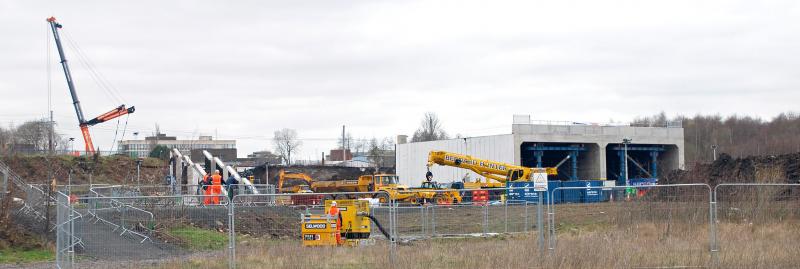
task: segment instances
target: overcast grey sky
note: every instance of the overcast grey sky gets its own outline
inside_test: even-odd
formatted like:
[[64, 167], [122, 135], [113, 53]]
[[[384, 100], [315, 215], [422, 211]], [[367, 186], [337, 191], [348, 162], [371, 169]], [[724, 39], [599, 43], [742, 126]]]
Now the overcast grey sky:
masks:
[[[138, 109], [130, 118], [126, 139], [135, 131], [150, 135], [156, 123], [169, 134], [186, 138], [207, 134], [238, 140], [240, 155], [272, 147], [269, 139], [276, 128], [295, 128], [305, 140], [301, 159], [317, 159], [320, 153], [333, 147], [344, 123], [355, 137], [411, 135], [425, 111], [438, 112], [448, 133], [468, 136], [509, 133], [513, 114], [531, 114], [534, 119], [594, 122], [623, 121], [664, 111], [668, 114], [744, 114], [770, 118], [780, 112], [798, 110], [800, 75], [800, 5], [795, 1], [462, 1], [0, 1], [0, 93], [3, 99], [0, 120], [2, 126], [47, 114], [47, 47], [51, 46], [52, 96], [59, 133], [79, 138], [76, 119], [45, 17], [54, 16], [64, 25], [65, 38], [74, 41], [101, 74], [117, 88], [121, 101], [109, 95], [94, 81], [74, 50], [66, 50], [86, 118], [92, 118], [124, 102]], [[111, 146], [117, 121], [92, 128], [95, 144], [105, 150]]]

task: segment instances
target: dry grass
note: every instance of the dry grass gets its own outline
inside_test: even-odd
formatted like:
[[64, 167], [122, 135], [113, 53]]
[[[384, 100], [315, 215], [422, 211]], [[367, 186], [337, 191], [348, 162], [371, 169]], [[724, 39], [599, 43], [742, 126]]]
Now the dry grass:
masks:
[[[628, 230], [595, 227], [591, 230], [565, 231], [558, 236], [557, 251], [539, 256], [535, 234], [483, 238], [437, 239], [420, 241], [399, 245], [396, 264], [405, 269], [424, 268], [622, 268], [665, 267], [676, 268], [711, 267], [712, 263], [709, 249], [708, 226], [686, 227], [671, 227], [682, 232], [664, 233], [664, 225], [648, 224], [638, 224], [633, 234]], [[385, 241], [378, 241], [374, 247], [340, 248], [309, 248], [301, 246], [299, 240], [270, 240], [250, 239], [240, 241], [237, 247], [237, 268], [387, 268], [389, 264], [389, 248]], [[744, 224], [720, 224], [720, 241], [719, 268], [796, 268], [800, 262], [800, 223], [763, 226]], [[227, 268], [227, 260], [208, 260], [203, 258], [169, 263], [159, 268]]]

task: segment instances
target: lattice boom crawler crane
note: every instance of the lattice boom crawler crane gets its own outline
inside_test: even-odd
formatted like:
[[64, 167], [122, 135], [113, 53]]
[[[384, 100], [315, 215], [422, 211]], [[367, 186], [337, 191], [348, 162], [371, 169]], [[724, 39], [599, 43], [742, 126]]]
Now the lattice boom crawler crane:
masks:
[[62, 45], [58, 29], [62, 28], [62, 25], [58, 23], [54, 17], [51, 17], [47, 19], [50, 25], [60, 57], [60, 62], [65, 75], [68, 86], [79, 123], [79, 125], [85, 144], [85, 149], [87, 153], [94, 154], [95, 150], [89, 131], [89, 127], [97, 124], [111, 120], [124, 115], [133, 113], [136, 109], [132, 106], [128, 108], [123, 104], [112, 110], [87, 121], [84, 116], [75, 88]]

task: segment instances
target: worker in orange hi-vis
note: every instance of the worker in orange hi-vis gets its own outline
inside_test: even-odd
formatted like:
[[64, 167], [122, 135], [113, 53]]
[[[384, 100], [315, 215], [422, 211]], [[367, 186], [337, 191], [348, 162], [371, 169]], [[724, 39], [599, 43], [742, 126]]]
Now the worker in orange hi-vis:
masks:
[[342, 243], [341, 238], [341, 217], [340, 212], [337, 206], [337, 202], [336, 201], [332, 201], [329, 210], [328, 215], [332, 216], [332, 217], [336, 218], [336, 227], [335, 231], [336, 231], [335, 237], [338, 245]]
[[211, 175], [207, 174], [203, 176], [203, 179], [201, 183], [201, 187], [203, 190], [205, 195], [204, 200], [204, 204], [207, 205], [211, 204], [212, 200], [211, 196], [210, 196], [212, 192], [210, 184], [210, 179]]
[[213, 176], [211, 176], [212, 180], [210, 188], [212, 191], [212, 196], [213, 194], [212, 200], [213, 204], [219, 204], [220, 202], [220, 198], [222, 187], [222, 178], [218, 171], [215, 171]]

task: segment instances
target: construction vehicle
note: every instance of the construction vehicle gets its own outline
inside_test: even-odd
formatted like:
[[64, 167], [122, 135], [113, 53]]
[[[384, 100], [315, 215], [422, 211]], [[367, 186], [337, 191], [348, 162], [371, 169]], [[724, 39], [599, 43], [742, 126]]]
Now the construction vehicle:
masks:
[[[326, 193], [324, 200], [367, 198], [374, 198], [380, 203], [388, 203], [392, 200], [417, 204], [422, 204], [430, 202], [446, 204], [461, 202], [461, 197], [457, 191], [436, 191], [428, 190], [433, 188], [415, 188], [411, 189], [404, 185], [398, 183], [398, 176], [390, 174], [362, 175], [355, 180], [343, 180], [315, 181], [309, 176], [303, 173], [295, 173], [287, 172], [282, 170], [278, 175], [278, 193]], [[304, 181], [307, 184], [309, 191], [304, 190], [304, 184], [295, 185], [290, 188], [283, 186], [288, 179], [295, 179]], [[435, 190], [441, 190], [439, 187]]]
[[[472, 156], [442, 151], [431, 151], [428, 158], [426, 178], [432, 179], [433, 175], [430, 171], [430, 167], [436, 164], [444, 166], [458, 167], [472, 171], [486, 178], [486, 182], [464, 182], [464, 189], [497, 188], [502, 188], [507, 181], [530, 181], [535, 173], [545, 173], [548, 175], [557, 175], [557, 167], [539, 168], [532, 168], [494, 161], [476, 158]], [[488, 178], [496, 181], [498, 182], [489, 182]]]
[[430, 202], [437, 204], [442, 204], [461, 203], [463, 199], [461, 194], [456, 190], [448, 188], [443, 188], [441, 185], [434, 181], [427, 180], [422, 182], [420, 187], [411, 188], [411, 189], [415, 195], [409, 198], [409, 202], [416, 204], [426, 204]]
[[[299, 173], [287, 172], [282, 169], [279, 173], [277, 187], [277, 193], [309, 194], [307, 195], [293, 195], [289, 197], [289, 204], [296, 205], [321, 205], [323, 200], [323, 195], [314, 195], [309, 186], [313, 180], [307, 175], [303, 173]], [[293, 180], [298, 180], [303, 183], [293, 185], [288, 187], [284, 186], [286, 182]], [[280, 199], [280, 196], [278, 200], [287, 200], [285, 199]]]
[[[389, 174], [378, 174], [374, 175], [363, 175], [354, 180], [313, 181], [310, 186], [311, 190], [316, 193], [331, 193], [325, 196], [326, 200], [345, 198], [349, 199], [362, 198], [375, 198], [381, 203], [387, 203], [393, 200], [408, 200], [413, 194], [408, 192], [408, 187], [398, 183], [398, 176]], [[346, 193], [348, 192], [377, 192], [374, 194], [336, 194], [339, 193]]]
[[[312, 193], [310, 186], [313, 180], [307, 175], [303, 173], [299, 173], [287, 172], [282, 169], [279, 173], [277, 187], [277, 193]], [[306, 183], [297, 184], [288, 187], [284, 187], [284, 185], [288, 180], [300, 180]]]
[[[306, 213], [301, 215], [301, 236], [303, 246], [351, 246], [374, 245], [374, 239], [370, 239], [371, 231], [370, 221], [376, 224], [376, 226], [387, 239], [391, 238], [376, 219], [371, 215], [370, 210], [369, 202], [365, 200], [357, 200], [347, 199], [345, 200], [336, 200], [340, 212], [338, 216], [333, 216], [326, 213], [320, 214], [314, 214]], [[330, 212], [331, 205], [334, 200], [327, 200], [325, 203], [325, 208], [324, 212]], [[337, 231], [341, 237], [341, 241], [337, 241], [336, 237]], [[340, 220], [341, 227], [337, 227], [337, 220]]]
[[60, 58], [60, 62], [66, 78], [67, 83], [78, 119], [79, 125], [85, 144], [85, 149], [88, 154], [95, 154], [96, 151], [93, 144], [89, 131], [89, 127], [104, 122], [111, 120], [124, 115], [133, 113], [136, 109], [132, 106], [128, 108], [123, 104], [112, 110], [87, 121], [84, 116], [82, 108], [79, 101], [62, 45], [58, 29], [62, 28], [62, 25], [58, 23], [54, 17], [47, 18], [47, 20], [50, 24]]

